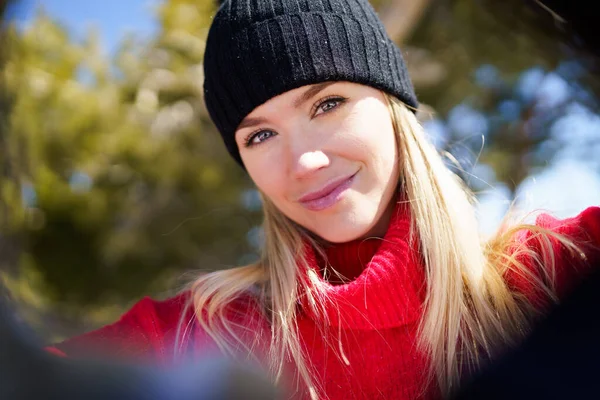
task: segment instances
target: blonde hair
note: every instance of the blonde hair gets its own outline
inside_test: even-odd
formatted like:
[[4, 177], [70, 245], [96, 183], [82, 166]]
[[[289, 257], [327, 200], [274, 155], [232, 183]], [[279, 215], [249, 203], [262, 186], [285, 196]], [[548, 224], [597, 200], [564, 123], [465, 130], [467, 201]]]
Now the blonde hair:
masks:
[[[519, 294], [511, 290], [503, 278], [508, 269], [532, 283], [549, 299], [555, 300], [554, 279], [555, 264], [552, 239], [557, 240], [571, 250], [576, 250], [575, 245], [564, 237], [536, 226], [520, 224], [504, 230], [486, 243], [481, 241], [474, 209], [474, 196], [457, 176], [451, 172], [429, 141], [414, 114], [396, 98], [386, 95], [396, 138], [401, 183], [399, 189], [410, 204], [412, 237], [418, 242], [425, 272], [427, 289], [423, 314], [418, 335], [418, 345], [431, 361], [431, 374], [444, 394], [452, 393], [464, 372], [473, 371], [498, 351], [517, 342], [528, 330], [532, 317], [541, 311]], [[259, 261], [250, 265], [204, 274], [190, 284], [191, 300], [199, 324], [215, 341], [224, 353], [235, 355], [240, 348], [250, 354], [260, 340], [258, 333], [251, 344], [238, 335], [239, 322], [229, 321], [226, 314], [228, 304], [245, 294], [252, 293], [270, 328], [267, 363], [275, 381], [279, 383], [286, 361], [291, 360], [296, 367], [298, 375], [313, 399], [326, 397], [321, 384], [314, 377], [304, 357], [296, 324], [296, 309], [300, 284], [314, 313], [323, 315], [321, 307], [328, 300], [320, 279], [309, 269], [304, 252], [304, 243], [309, 243], [319, 252], [323, 252], [312, 235], [283, 215], [264, 195], [264, 244]], [[529, 243], [516, 244], [513, 234], [524, 229], [530, 231]], [[527, 268], [523, 261], [525, 257], [533, 262], [534, 268]], [[338, 356], [348, 363], [340, 346]], [[302, 268], [309, 274], [299, 274]]]

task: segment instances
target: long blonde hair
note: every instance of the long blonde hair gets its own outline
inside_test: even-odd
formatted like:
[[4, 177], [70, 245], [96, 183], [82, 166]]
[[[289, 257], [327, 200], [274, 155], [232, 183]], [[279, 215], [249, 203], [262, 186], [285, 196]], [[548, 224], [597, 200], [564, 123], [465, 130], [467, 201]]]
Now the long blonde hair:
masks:
[[[444, 394], [450, 394], [456, 387], [463, 373], [475, 370], [498, 351], [517, 342], [528, 330], [532, 317], [540, 311], [523, 297], [512, 291], [503, 278], [508, 269], [531, 282], [551, 300], [555, 300], [552, 238], [575, 251], [575, 245], [565, 238], [536, 226], [520, 224], [504, 230], [485, 243], [481, 240], [474, 209], [474, 196], [457, 176], [451, 172], [429, 141], [414, 114], [396, 98], [386, 95], [396, 137], [401, 183], [399, 189], [410, 204], [413, 237], [418, 240], [426, 278], [427, 291], [417, 343], [431, 361], [431, 374]], [[201, 275], [189, 287], [197, 321], [225, 353], [236, 354], [240, 347], [250, 354], [257, 343], [250, 343], [238, 336], [235, 324], [227, 319], [226, 307], [239, 296], [252, 293], [270, 328], [268, 365], [275, 381], [280, 381], [286, 361], [292, 361], [300, 378], [313, 399], [326, 397], [321, 384], [314, 377], [304, 357], [296, 325], [296, 308], [300, 284], [315, 314], [319, 314], [327, 296], [315, 275], [299, 274], [300, 269], [309, 270], [303, 249], [304, 243], [311, 243], [317, 252], [322, 252], [313, 236], [284, 215], [263, 195], [264, 229], [264, 244], [259, 261], [253, 264]], [[531, 231], [530, 240], [535, 240], [537, 250], [526, 243], [515, 246], [514, 233], [524, 229]], [[523, 257], [533, 260], [535, 269], [525, 268]], [[346, 360], [341, 351], [339, 356]]]

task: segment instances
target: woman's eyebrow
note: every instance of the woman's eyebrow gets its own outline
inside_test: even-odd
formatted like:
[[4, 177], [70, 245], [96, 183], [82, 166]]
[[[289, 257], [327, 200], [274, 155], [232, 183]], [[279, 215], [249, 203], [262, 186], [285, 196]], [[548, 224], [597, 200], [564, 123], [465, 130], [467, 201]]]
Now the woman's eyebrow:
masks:
[[[326, 88], [331, 85], [337, 83], [336, 81], [329, 81], [310, 86], [307, 90], [296, 99], [293, 104], [295, 108], [299, 108], [300, 106]], [[237, 130], [244, 128], [250, 127], [268, 122], [268, 120], [259, 116], [258, 118], [246, 118], [241, 122], [237, 128]]]
[[294, 107], [298, 108], [307, 101], [329, 86], [336, 83], [335, 81], [324, 82], [319, 84], [313, 85], [309, 88], [301, 95], [294, 101]]
[[246, 118], [241, 122], [237, 128], [237, 130], [239, 130], [243, 128], [250, 127], [256, 125], [262, 124], [267, 122], [267, 119], [260, 117], [256, 118]]

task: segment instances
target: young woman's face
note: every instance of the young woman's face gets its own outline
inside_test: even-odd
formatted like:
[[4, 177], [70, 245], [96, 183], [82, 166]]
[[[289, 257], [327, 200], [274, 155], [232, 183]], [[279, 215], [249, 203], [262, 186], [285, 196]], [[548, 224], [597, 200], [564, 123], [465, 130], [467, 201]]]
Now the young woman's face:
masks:
[[382, 236], [386, 231], [393, 206], [393, 200], [398, 180], [397, 153], [391, 117], [383, 93], [371, 87], [347, 82], [326, 82], [295, 89], [273, 98], [255, 109], [242, 121], [236, 132], [236, 141], [245, 167], [258, 188], [289, 218], [329, 242], [339, 243], [370, 236]]

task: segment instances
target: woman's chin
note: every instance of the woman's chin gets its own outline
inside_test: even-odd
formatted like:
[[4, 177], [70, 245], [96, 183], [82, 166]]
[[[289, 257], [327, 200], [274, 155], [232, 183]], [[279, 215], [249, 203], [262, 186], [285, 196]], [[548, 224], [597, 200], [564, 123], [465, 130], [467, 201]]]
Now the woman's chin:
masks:
[[348, 222], [354, 220], [340, 217], [338, 221], [333, 221], [327, 222], [323, 219], [323, 223], [311, 230], [324, 240], [331, 243], [343, 243], [355, 240], [365, 236], [369, 232], [371, 224], [354, 223]]

